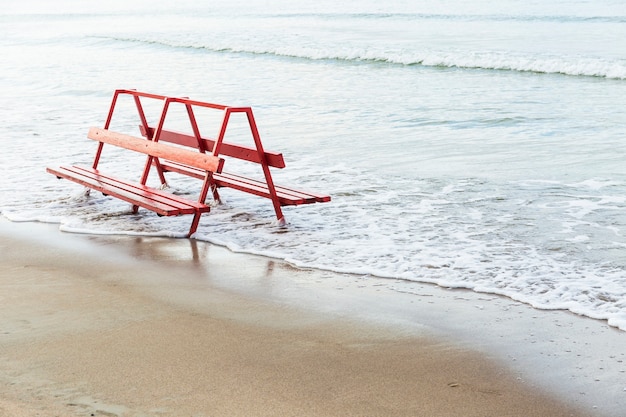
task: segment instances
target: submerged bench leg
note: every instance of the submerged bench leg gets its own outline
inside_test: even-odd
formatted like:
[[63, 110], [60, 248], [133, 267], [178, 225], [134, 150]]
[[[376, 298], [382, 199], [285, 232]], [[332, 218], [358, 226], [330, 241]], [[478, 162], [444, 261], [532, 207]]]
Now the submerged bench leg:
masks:
[[286, 225], [286, 221], [282, 212], [281, 206], [277, 196], [275, 192], [272, 196], [272, 200], [275, 212], [276, 213], [277, 223], [278, 226], [284, 226]]
[[201, 212], [197, 211], [194, 214], [193, 220], [188, 233], [186, 237], [188, 238], [195, 233], [199, 224], [200, 218], [202, 214]]
[[219, 196], [218, 187], [217, 188], [216, 184], [211, 184], [210, 188], [212, 192], [214, 201], [219, 204], [220, 202], [221, 204], [220, 194]]

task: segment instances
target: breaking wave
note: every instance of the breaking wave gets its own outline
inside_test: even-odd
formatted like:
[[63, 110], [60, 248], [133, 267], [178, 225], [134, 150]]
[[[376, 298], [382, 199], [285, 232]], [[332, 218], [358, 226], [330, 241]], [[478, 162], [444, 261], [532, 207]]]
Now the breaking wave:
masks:
[[593, 77], [620, 80], [626, 79], [626, 63], [621, 60], [612, 60], [588, 57], [527, 54], [489, 51], [471, 52], [459, 50], [455, 51], [426, 51], [420, 52], [400, 50], [352, 49], [340, 49], [333, 50], [314, 47], [298, 46], [257, 47], [253, 45], [207, 45], [199, 43], [179, 43], [166, 40], [127, 38], [105, 38], [111, 41], [185, 50], [200, 51], [211, 53], [245, 54], [319, 61], [336, 61], [348, 63], [363, 63], [429, 67], [436, 68], [454, 68], [480, 70], [508, 71]]

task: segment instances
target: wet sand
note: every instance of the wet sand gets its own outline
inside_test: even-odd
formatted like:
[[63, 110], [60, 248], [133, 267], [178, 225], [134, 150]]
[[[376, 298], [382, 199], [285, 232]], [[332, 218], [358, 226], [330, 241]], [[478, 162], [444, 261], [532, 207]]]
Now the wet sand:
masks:
[[[9, 223], [3, 220], [0, 228], [0, 416], [452, 416], [563, 416], [616, 415], [626, 397], [626, 383], [607, 394], [616, 401], [609, 404], [592, 388], [581, 394], [588, 382], [558, 358], [553, 361], [535, 352], [551, 345], [542, 338], [543, 331], [559, 337], [551, 328], [529, 330], [528, 325], [549, 316], [549, 322], [583, 321], [606, 344], [600, 357], [609, 371], [589, 376], [619, 385], [625, 368], [618, 343], [625, 340], [622, 335], [598, 322], [559, 312], [537, 312], [506, 299], [427, 286], [379, 285], [359, 278], [315, 271], [303, 271], [277, 261], [232, 253], [224, 249], [193, 240], [67, 235], [45, 225]], [[505, 330], [527, 339], [527, 349], [515, 341], [493, 342], [491, 338], [505, 339]], [[582, 352], [595, 348], [585, 342], [593, 335], [578, 334]], [[460, 318], [454, 308], [465, 303], [469, 313]], [[581, 372], [589, 373], [589, 357], [581, 357]], [[563, 354], [564, 345], [553, 343], [555, 358]], [[562, 389], [554, 378], [577, 392]], [[553, 377], [528, 377], [552, 372]]]

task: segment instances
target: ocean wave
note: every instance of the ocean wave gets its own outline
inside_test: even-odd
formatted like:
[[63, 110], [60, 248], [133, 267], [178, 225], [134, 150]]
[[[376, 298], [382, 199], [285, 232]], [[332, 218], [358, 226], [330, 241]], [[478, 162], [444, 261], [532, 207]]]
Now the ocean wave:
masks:
[[184, 50], [204, 51], [213, 53], [244, 54], [319, 61], [337, 61], [349, 63], [363, 63], [440, 68], [451, 68], [523, 72], [543, 74], [558, 74], [572, 76], [583, 76], [621, 80], [626, 79], [626, 62], [622, 60], [611, 60], [591, 57], [536, 55], [493, 51], [475, 52], [458, 50], [454, 51], [425, 51], [344, 49], [336, 50], [302, 46], [255, 47], [254, 45], [207, 45], [195, 43], [177, 43], [166, 40], [110, 37], [110, 41], [149, 45]]
[[525, 15], [505, 14], [448, 14], [426, 13], [388, 13], [382, 12], [380, 13], [288, 13], [278, 14], [267, 16], [272, 18], [287, 19], [307, 19], [334, 20], [355, 20], [359, 19], [378, 20], [426, 21], [430, 20], [453, 21], [469, 21], [504, 22], [508, 21], [523, 22], [544, 22], [567, 23], [626, 23], [626, 16], [615, 16], [599, 15], [595, 16], [573, 15], [539, 15], [529, 14]]

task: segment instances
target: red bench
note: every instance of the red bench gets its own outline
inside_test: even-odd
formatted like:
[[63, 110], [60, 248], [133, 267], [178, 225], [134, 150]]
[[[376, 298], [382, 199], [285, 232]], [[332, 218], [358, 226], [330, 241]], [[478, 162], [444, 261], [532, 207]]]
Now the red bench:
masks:
[[[210, 210], [205, 202], [208, 192], [212, 191], [214, 200], [220, 201], [218, 188], [226, 187], [271, 199], [279, 225], [285, 222], [281, 207], [331, 201], [330, 196], [274, 185], [270, 168], [284, 168], [286, 164], [281, 153], [264, 151], [251, 108], [247, 107], [232, 107], [181, 98], [169, 97], [132, 90], [115, 90], [104, 129], [91, 128], [88, 138], [100, 142], [93, 165], [89, 167], [79, 166], [65, 166], [46, 170], [60, 178], [65, 178], [131, 203], [135, 212], [141, 207], [154, 211], [159, 215], [168, 216], [184, 214], [195, 214], [188, 236], [196, 231], [201, 214]], [[148, 157], [140, 182], [132, 182], [115, 178], [97, 170], [104, 143], [121, 147], [146, 154]], [[203, 180], [198, 201], [191, 201], [165, 191], [145, 186], [151, 169], [155, 167], [162, 185], [167, 185], [165, 173], [172, 172]], [[109, 130], [119, 96], [131, 96], [137, 109], [140, 121], [140, 130], [145, 139], [114, 132]], [[233, 114], [242, 114], [246, 117], [254, 143], [254, 147], [225, 142], [226, 129]], [[213, 140], [201, 135], [194, 110], [199, 108], [222, 111], [222, 120], [217, 137]], [[182, 104], [185, 108], [191, 127], [192, 134], [163, 129], [170, 104]], [[229, 158], [260, 165], [263, 175], [262, 179], [249, 178], [237, 174], [222, 172], [224, 161]], [[141, 99], [157, 100], [164, 105], [158, 123], [154, 128], [148, 124]]]
[[[87, 187], [133, 204], [133, 212], [137, 212], [139, 207], [151, 210], [162, 216], [174, 216], [186, 214], [194, 215], [187, 237], [191, 236], [196, 231], [201, 215], [210, 211], [210, 206], [205, 204], [206, 197], [211, 185], [211, 176], [221, 171], [225, 160], [210, 154], [204, 154], [118, 133], [93, 127], [89, 130], [88, 138], [100, 142], [94, 166], [71, 165], [54, 168], [47, 167], [47, 171], [55, 176], [73, 181]], [[204, 173], [203, 184], [197, 201], [190, 200], [170, 193], [166, 191], [146, 186], [144, 180], [136, 182], [118, 178], [100, 171], [97, 167], [103, 144], [107, 144], [146, 154], [150, 161], [160, 157], [193, 167], [198, 173]]]

